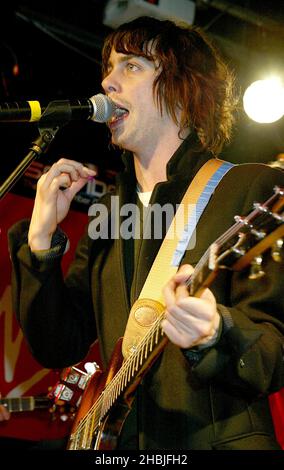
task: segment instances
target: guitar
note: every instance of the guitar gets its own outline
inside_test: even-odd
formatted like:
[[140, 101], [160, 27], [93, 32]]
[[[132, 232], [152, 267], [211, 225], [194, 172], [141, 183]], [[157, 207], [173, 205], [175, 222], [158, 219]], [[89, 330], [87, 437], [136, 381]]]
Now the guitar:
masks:
[[[149, 329], [143, 338], [124, 361], [121, 350], [123, 338], [119, 339], [114, 350], [108, 369], [105, 374], [99, 369], [93, 375], [83, 395], [82, 400], [74, 421], [67, 447], [68, 450], [83, 450], [87, 449], [102, 450], [111, 450], [115, 449], [118, 437], [133, 402], [135, 391], [144, 376], [163, 350], [168, 342], [161, 328], [163, 317], [163, 312]], [[262, 254], [270, 248], [272, 257], [276, 262], [281, 260], [281, 249], [283, 244], [284, 228], [284, 189], [276, 187], [272, 196], [263, 204], [255, 203], [252, 211], [246, 217], [236, 216], [234, 225], [218, 238], [208, 249], [197, 264], [193, 273], [186, 282], [190, 295], [199, 297], [204, 290], [212, 284], [220, 269], [227, 269], [239, 271], [251, 265], [249, 279], [257, 279], [265, 274], [261, 267]]]
[[51, 400], [47, 397], [43, 397], [39, 396], [37, 397], [31, 396], [26, 397], [8, 398], [4, 398], [0, 399], [0, 404], [6, 407], [9, 412], [13, 412], [32, 411], [36, 409], [44, 409], [48, 408], [52, 406]]
[[66, 367], [61, 371], [59, 381], [52, 387], [50, 387], [49, 392], [46, 396], [31, 396], [12, 398], [0, 398], [0, 405], [3, 405], [10, 412], [20, 412], [33, 411], [36, 409], [48, 409], [52, 414], [59, 409], [61, 415], [61, 419], [65, 421], [67, 419], [74, 416], [74, 412], [80, 402], [83, 391], [86, 387], [90, 378], [98, 367], [96, 363], [85, 363], [85, 369], [87, 365], [89, 368], [88, 373], [75, 366]]

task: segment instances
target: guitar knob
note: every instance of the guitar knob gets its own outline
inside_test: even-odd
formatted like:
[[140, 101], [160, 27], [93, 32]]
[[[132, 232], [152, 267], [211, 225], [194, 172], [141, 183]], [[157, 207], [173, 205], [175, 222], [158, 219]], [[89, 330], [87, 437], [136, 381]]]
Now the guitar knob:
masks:
[[60, 417], [60, 420], [64, 422], [66, 422], [68, 419], [68, 415], [64, 414], [63, 413]]
[[254, 258], [251, 264], [249, 279], [253, 280], [258, 279], [264, 276], [265, 274], [265, 273], [262, 269], [262, 256], [259, 255]]
[[92, 375], [100, 368], [96, 362], [86, 362], [84, 365], [84, 367], [87, 373], [91, 375]]
[[271, 255], [274, 261], [277, 262], [281, 262], [282, 259], [281, 250], [283, 247], [283, 243], [284, 243], [283, 239], [278, 239], [272, 246], [271, 251]]

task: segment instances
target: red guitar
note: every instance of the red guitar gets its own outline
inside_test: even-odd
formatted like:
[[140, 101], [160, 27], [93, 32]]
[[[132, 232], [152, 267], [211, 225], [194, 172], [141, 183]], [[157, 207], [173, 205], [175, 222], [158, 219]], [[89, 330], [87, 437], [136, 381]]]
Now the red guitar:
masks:
[[[162, 313], [131, 354], [124, 360], [121, 352], [122, 338], [119, 339], [113, 354], [109, 368], [105, 374], [100, 371], [96, 372], [91, 379], [83, 395], [81, 404], [76, 416], [67, 448], [71, 450], [96, 449], [106, 450], [115, 448], [118, 437], [126, 417], [130, 410], [135, 391], [142, 378], [165, 347], [169, 340], [164, 336], [160, 325], [163, 318]], [[280, 252], [283, 244], [284, 228], [284, 189], [275, 188], [274, 193], [264, 204], [256, 203], [251, 213], [245, 217], [235, 216], [236, 223], [213, 243], [205, 253], [195, 268], [187, 283], [190, 294], [199, 297], [204, 289], [212, 284], [220, 269], [241, 270], [251, 264], [250, 279], [256, 279], [264, 274], [261, 267], [262, 255], [270, 246], [272, 257], [276, 262], [280, 260]]]
[[[54, 413], [60, 411], [61, 419], [65, 420], [69, 418], [73, 418], [75, 410], [79, 405], [81, 400], [82, 394], [95, 370], [98, 366], [94, 363], [88, 363], [89, 367], [88, 373], [75, 366], [64, 368], [61, 372], [59, 381], [54, 385], [46, 396], [30, 396], [11, 398], [0, 398], [0, 404], [6, 407], [9, 412], [23, 412], [32, 411], [38, 409], [49, 409], [50, 412]], [[90, 370], [90, 365], [93, 368]]]

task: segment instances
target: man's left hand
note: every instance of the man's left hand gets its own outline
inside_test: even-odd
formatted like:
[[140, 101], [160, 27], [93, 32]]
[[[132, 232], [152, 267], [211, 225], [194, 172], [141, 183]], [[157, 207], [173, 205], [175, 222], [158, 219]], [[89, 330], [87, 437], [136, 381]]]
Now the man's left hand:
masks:
[[164, 288], [163, 291], [166, 307], [165, 318], [162, 323], [163, 331], [174, 344], [182, 348], [209, 347], [214, 343], [218, 335], [218, 331], [220, 326], [220, 316], [218, 312], [215, 298], [212, 292], [208, 288], [204, 290], [200, 297], [196, 297], [190, 296], [185, 283], [194, 270], [192, 266], [188, 265], [182, 265], [176, 275], [171, 278]]

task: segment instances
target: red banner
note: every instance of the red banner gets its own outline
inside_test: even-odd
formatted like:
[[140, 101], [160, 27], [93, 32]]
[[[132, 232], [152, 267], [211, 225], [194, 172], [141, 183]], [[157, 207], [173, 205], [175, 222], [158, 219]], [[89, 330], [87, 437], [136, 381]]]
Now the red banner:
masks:
[[[12, 310], [11, 301], [11, 265], [8, 252], [7, 241], [7, 229], [19, 220], [30, 217], [33, 205], [33, 200], [28, 198], [12, 194], [7, 194], [4, 199], [0, 201], [0, 248], [1, 252], [0, 305], [0, 391], [3, 397], [14, 397], [47, 395], [49, 387], [53, 387], [59, 379], [59, 371], [45, 369], [32, 357]], [[68, 435], [72, 423], [69, 419], [65, 422], [66, 415], [65, 410], [59, 408], [57, 412], [51, 413], [48, 409], [29, 412], [22, 412], [12, 413], [11, 419], [0, 423], [0, 436], [13, 437], [30, 440], [57, 439]], [[62, 226], [70, 238], [70, 248], [63, 260], [63, 268], [66, 270], [74, 254], [74, 250], [87, 222], [87, 214], [71, 211]], [[95, 356], [95, 352], [90, 354]]]

